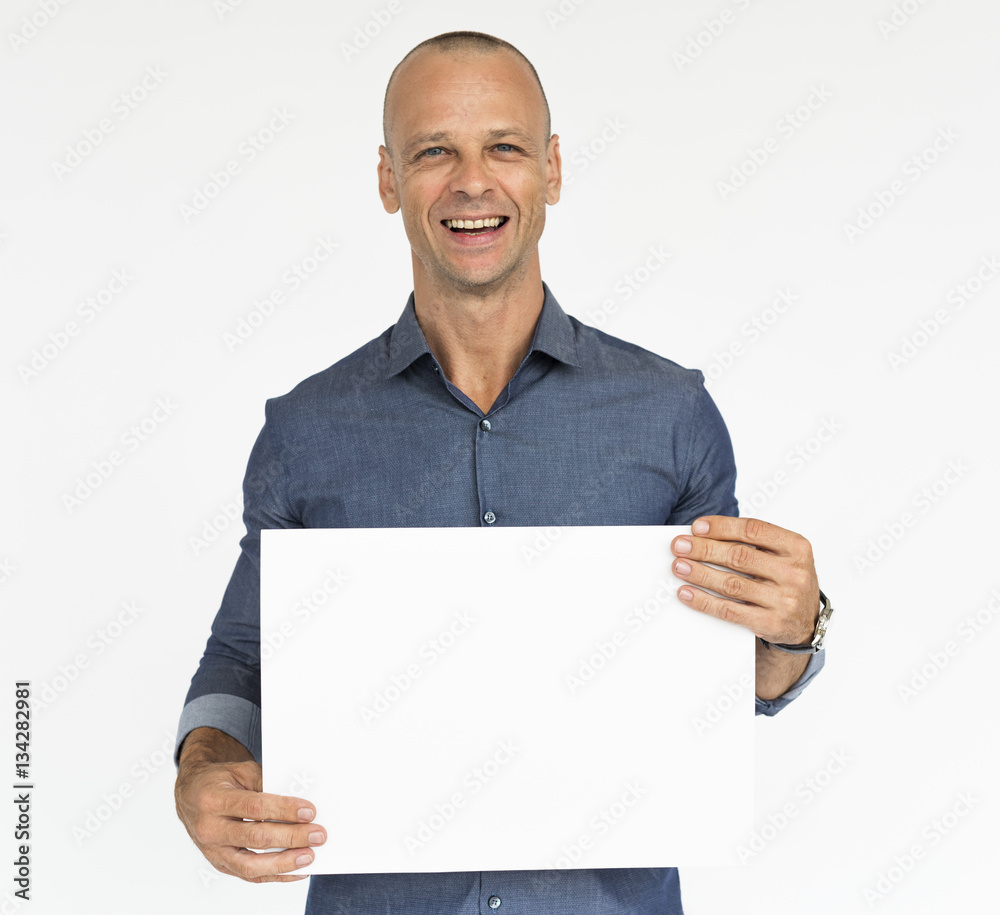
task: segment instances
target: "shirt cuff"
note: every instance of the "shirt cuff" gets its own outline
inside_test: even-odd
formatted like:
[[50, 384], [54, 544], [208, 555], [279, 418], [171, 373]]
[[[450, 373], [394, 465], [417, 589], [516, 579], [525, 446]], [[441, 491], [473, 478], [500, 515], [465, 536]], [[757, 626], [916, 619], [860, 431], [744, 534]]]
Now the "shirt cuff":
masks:
[[188, 702], [183, 709], [178, 727], [174, 755], [175, 766], [178, 762], [180, 748], [187, 735], [197, 727], [212, 727], [224, 732], [238, 741], [249, 750], [257, 762], [261, 763], [261, 746], [260, 707], [244, 698], [222, 693], [201, 695]]
[[824, 666], [826, 649], [824, 649], [811, 655], [808, 664], [799, 679], [782, 695], [773, 699], [765, 700], [755, 696], [755, 714], [763, 714], [771, 717], [784, 708], [792, 701], [797, 698]]

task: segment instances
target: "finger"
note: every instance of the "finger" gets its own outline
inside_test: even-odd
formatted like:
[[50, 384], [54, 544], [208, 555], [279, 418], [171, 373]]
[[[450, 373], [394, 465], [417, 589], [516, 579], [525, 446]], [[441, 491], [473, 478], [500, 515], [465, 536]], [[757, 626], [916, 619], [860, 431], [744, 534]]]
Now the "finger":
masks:
[[214, 792], [209, 800], [209, 812], [217, 815], [252, 820], [272, 820], [293, 823], [308, 823], [315, 817], [315, 810], [311, 802], [300, 798], [260, 792], [248, 789], [223, 781], [218, 790]]
[[240, 847], [248, 849], [295, 848], [303, 848], [319, 846], [325, 843], [327, 836], [325, 829], [317, 824], [292, 825], [283, 823], [263, 822], [222, 819], [217, 821], [220, 826], [215, 844], [219, 845]]
[[246, 880], [262, 882], [259, 878], [273, 880], [283, 876], [295, 876], [288, 873], [312, 863], [315, 854], [308, 849], [300, 848], [271, 853], [255, 853], [242, 848], [224, 847], [217, 850], [213, 864], [218, 868]]
[[736, 574], [725, 569], [716, 569], [698, 562], [693, 562], [683, 558], [674, 559], [672, 570], [675, 575], [696, 586], [714, 591], [725, 598], [764, 607], [768, 606], [773, 599], [773, 585], [763, 580]]
[[782, 564], [788, 561], [773, 554], [741, 542], [731, 542], [681, 534], [672, 541], [671, 548], [675, 556], [681, 559], [704, 563], [713, 563], [761, 579], [774, 582], [780, 576]]
[[778, 526], [755, 518], [736, 518], [716, 515], [697, 518], [692, 525], [692, 531], [695, 537], [704, 537], [719, 541], [735, 541], [750, 544], [758, 548], [789, 557], [798, 557], [808, 542], [801, 535]]
[[714, 596], [694, 586], [684, 585], [678, 591], [678, 596], [681, 601], [698, 611], [725, 621], [743, 626], [756, 632], [756, 628], [762, 616], [765, 612], [747, 605]]

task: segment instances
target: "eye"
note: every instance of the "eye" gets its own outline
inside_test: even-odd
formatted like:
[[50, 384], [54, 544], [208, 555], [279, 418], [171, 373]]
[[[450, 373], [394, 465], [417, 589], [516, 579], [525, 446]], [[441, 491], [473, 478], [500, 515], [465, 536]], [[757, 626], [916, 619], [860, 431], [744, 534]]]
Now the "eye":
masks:
[[444, 153], [443, 147], [433, 147], [423, 151], [422, 156], [435, 157], [439, 155]]
[[516, 147], [511, 144], [505, 143], [500, 143], [502, 144], [497, 144], [496, 149], [501, 152], [511, 152], [516, 151]]

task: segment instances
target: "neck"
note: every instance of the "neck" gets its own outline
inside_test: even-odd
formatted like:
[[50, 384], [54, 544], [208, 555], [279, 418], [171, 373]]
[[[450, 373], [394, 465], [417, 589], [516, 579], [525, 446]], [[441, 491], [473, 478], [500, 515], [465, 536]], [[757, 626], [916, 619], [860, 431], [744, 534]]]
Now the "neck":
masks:
[[480, 293], [472, 293], [431, 282], [414, 264], [414, 302], [417, 319], [431, 350], [449, 381], [461, 389], [485, 414], [510, 381], [529, 349], [534, 329], [545, 301], [537, 254], [523, 275], [509, 278], [501, 288]]

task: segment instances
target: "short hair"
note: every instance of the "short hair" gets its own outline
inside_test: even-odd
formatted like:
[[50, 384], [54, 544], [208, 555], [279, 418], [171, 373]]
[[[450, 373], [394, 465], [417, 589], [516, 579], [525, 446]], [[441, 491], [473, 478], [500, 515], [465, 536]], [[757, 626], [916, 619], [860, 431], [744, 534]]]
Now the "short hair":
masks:
[[416, 52], [428, 46], [445, 53], [450, 52], [464, 52], [485, 55], [504, 50], [512, 52], [527, 65], [541, 93], [545, 109], [546, 123], [546, 141], [551, 135], [551, 116], [547, 99], [536, 70], [528, 58], [512, 44], [495, 36], [475, 31], [452, 31], [435, 36], [419, 43], [406, 54], [393, 70], [386, 87], [383, 106], [383, 124], [384, 144], [391, 154], [389, 143], [388, 99], [391, 87], [401, 66]]

